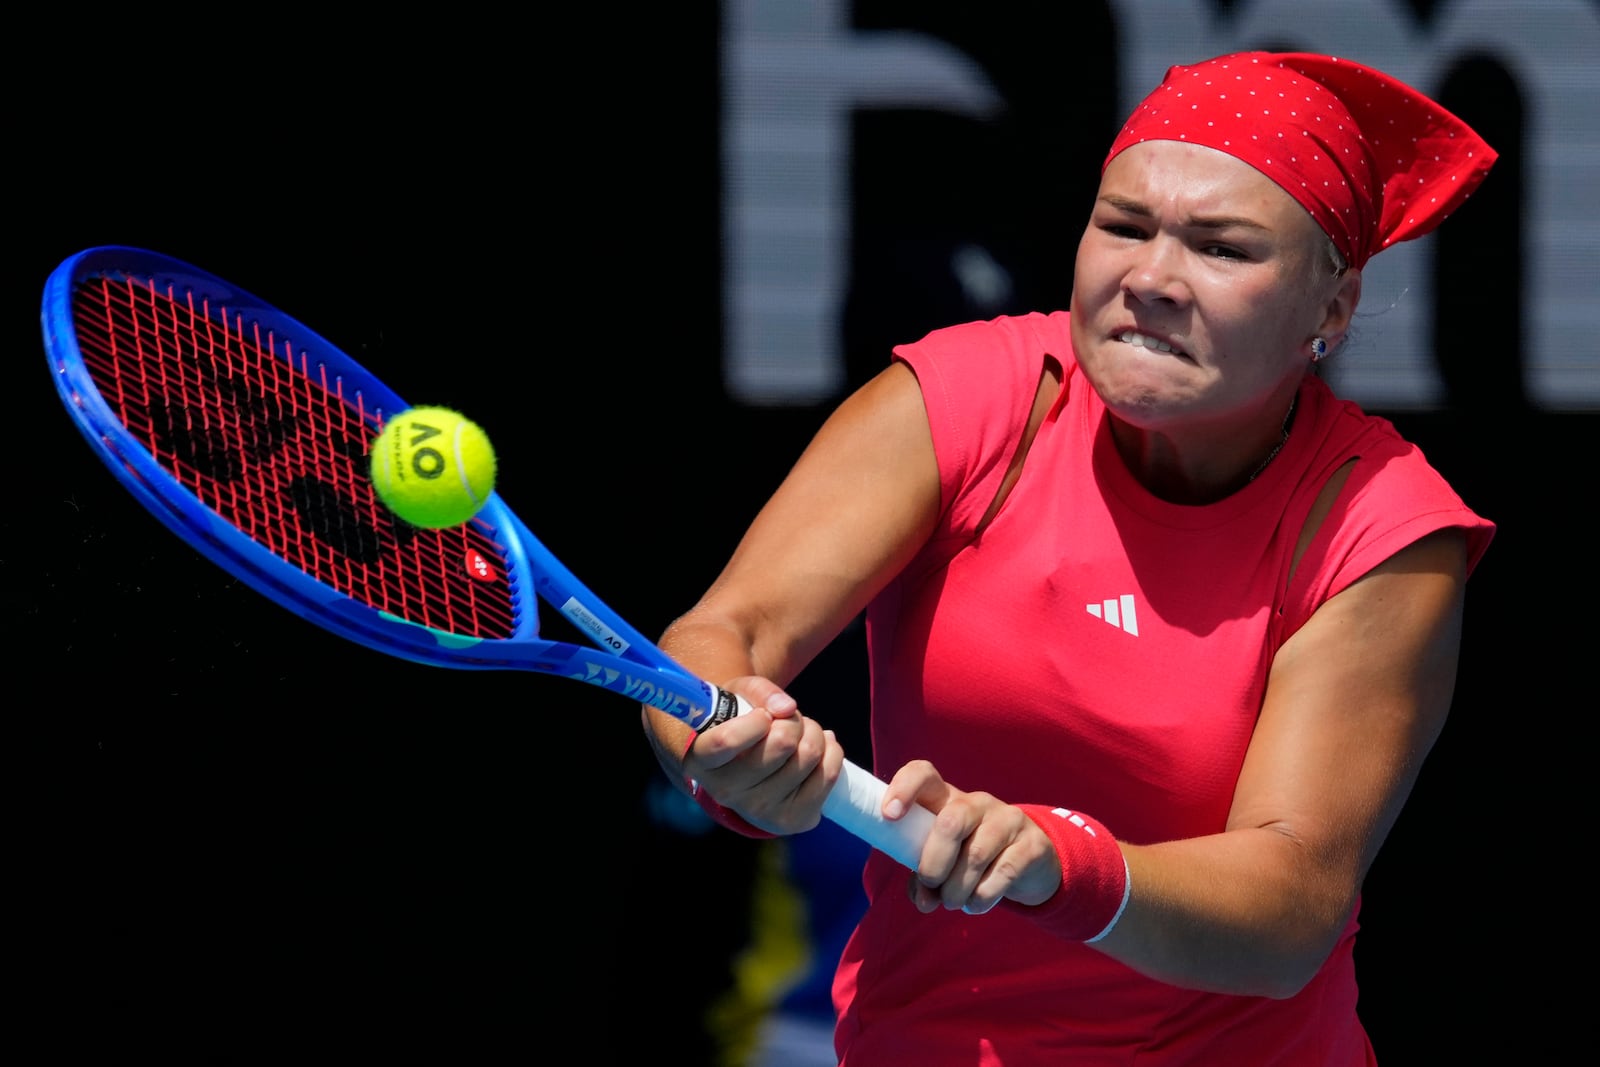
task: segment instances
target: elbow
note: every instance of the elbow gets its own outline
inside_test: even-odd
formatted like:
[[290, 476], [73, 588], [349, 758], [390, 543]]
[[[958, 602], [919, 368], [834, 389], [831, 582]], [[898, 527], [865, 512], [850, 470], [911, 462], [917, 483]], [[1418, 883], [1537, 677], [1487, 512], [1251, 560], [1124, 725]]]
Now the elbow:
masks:
[[1187, 963], [1168, 961], [1163, 965], [1135, 967], [1148, 976], [1182, 988], [1212, 993], [1288, 1001], [1303, 992], [1319, 974], [1329, 957], [1329, 953], [1298, 952], [1239, 941], [1222, 950], [1189, 959]]
[[1279, 928], [1268, 944], [1259, 945], [1255, 958], [1260, 966], [1249, 969], [1248, 987], [1232, 991], [1277, 1000], [1287, 1000], [1299, 995], [1322, 972], [1344, 933], [1350, 914], [1346, 911], [1336, 917], [1316, 919], [1303, 915]]
[[1254, 936], [1245, 940], [1254, 944], [1257, 966], [1241, 972], [1253, 975], [1247, 994], [1277, 1000], [1289, 1000], [1299, 995], [1320, 975], [1351, 926], [1359, 898], [1359, 881], [1338, 867], [1319, 866], [1312, 869], [1299, 868], [1300, 877], [1291, 877], [1266, 899], [1275, 902], [1263, 908], [1254, 927]]
[[1210, 978], [1204, 984], [1210, 991], [1278, 1000], [1292, 999], [1304, 991], [1322, 972], [1347, 930], [1355, 903], [1332, 893], [1316, 902], [1311, 894], [1295, 898], [1293, 902], [1271, 912], [1258, 912], [1253, 921], [1233, 924], [1231, 935], [1216, 929], [1207, 940], [1212, 950], [1210, 965], [1203, 968]]
[[1107, 942], [1111, 954], [1149, 976], [1178, 987], [1213, 993], [1281, 1000], [1291, 999], [1306, 989], [1323, 969], [1337, 944], [1343, 925], [1332, 931], [1320, 924], [1284, 924], [1269, 928], [1234, 926], [1228, 930], [1214, 929], [1197, 941], [1179, 937], [1182, 947], [1172, 942], [1145, 942], [1138, 951], [1126, 951], [1123, 945]]
[[1279, 947], [1274, 949], [1258, 946], [1245, 959], [1237, 958], [1209, 969], [1211, 978], [1195, 984], [1206, 991], [1276, 1000], [1289, 1000], [1300, 994], [1322, 970], [1331, 951], [1297, 951]]
[[1279, 973], [1269, 976], [1259, 989], [1253, 990], [1247, 994], [1275, 1000], [1289, 1000], [1300, 994], [1318, 973], [1326, 956], [1314, 966], [1287, 966]]

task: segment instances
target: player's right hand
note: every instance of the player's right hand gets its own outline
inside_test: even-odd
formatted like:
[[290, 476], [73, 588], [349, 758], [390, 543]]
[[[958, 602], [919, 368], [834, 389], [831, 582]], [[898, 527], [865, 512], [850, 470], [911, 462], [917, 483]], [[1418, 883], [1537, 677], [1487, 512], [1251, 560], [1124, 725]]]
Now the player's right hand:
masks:
[[787, 835], [814, 829], [821, 821], [823, 803], [840, 773], [845, 753], [833, 733], [800, 712], [795, 701], [769, 679], [750, 677], [733, 680], [723, 687], [742, 696], [753, 705], [750, 711], [712, 727], [697, 737], [686, 753], [682, 770], [717, 802], [768, 833]]

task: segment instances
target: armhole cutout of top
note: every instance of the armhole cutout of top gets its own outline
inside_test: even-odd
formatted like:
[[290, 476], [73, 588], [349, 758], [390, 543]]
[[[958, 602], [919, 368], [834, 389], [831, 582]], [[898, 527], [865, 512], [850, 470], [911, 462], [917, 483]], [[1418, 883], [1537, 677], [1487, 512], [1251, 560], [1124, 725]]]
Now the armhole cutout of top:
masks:
[[1294, 552], [1287, 581], [1292, 585], [1299, 564], [1333, 506], [1360, 456], [1353, 456], [1337, 468], [1320, 490], [1302, 526]]
[[1009, 463], [997, 493], [974, 531], [975, 535], [981, 534], [997, 515], [1019, 478], [1028, 453], [1039, 429], [1056, 401], [1062, 386], [1063, 372], [1061, 365], [1054, 356], [1046, 355], [1028, 420], [1021, 439]]

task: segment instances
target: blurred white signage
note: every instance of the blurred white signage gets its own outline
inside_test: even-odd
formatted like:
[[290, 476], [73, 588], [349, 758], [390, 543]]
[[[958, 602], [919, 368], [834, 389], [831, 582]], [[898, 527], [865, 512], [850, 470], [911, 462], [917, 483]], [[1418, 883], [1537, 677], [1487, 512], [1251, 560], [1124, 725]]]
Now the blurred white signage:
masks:
[[[810, 405], [836, 398], [846, 385], [840, 318], [850, 246], [851, 111], [884, 107], [936, 110], [987, 122], [1009, 106], [988, 72], [954, 42], [909, 30], [864, 32], [851, 28], [849, 0], [723, 0], [722, 113], [724, 380], [735, 399], [754, 405]], [[1292, 38], [1384, 70], [1428, 93], [1435, 93], [1454, 62], [1480, 54], [1502, 65], [1521, 92], [1525, 115], [1523, 261], [1526, 385], [1529, 401], [1544, 410], [1600, 410], [1600, 17], [1592, 0], [1460, 0], [1438, 4], [1428, 25], [1419, 24], [1405, 0], [1238, 0], [1224, 18], [1208, 0], [1113, 0], [1122, 114], [1159, 82], [1168, 66]], [[1425, 239], [1386, 251], [1366, 270], [1360, 356], [1335, 367], [1339, 391], [1365, 406], [1389, 410], [1435, 408], [1445, 395], [1433, 363], [1431, 280]], [[1063, 52], [1063, 63], [1090, 51], [1079, 41]], [[1494, 315], [1501, 309], [1472, 307], [1461, 314]]]

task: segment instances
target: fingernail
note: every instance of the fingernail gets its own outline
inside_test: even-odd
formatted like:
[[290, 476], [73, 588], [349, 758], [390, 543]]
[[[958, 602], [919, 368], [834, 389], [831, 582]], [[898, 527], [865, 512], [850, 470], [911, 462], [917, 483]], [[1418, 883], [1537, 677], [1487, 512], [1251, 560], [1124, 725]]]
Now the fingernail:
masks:
[[891, 819], [897, 819], [903, 814], [905, 809], [903, 803], [897, 798], [892, 798], [885, 806], [884, 811], [886, 816]]
[[791, 711], [797, 707], [797, 702], [786, 693], [779, 692], [771, 695], [765, 703], [766, 710], [773, 712]]

